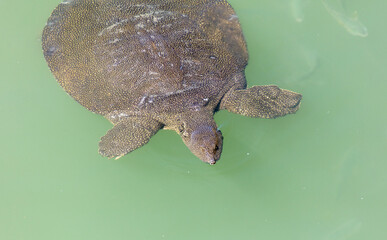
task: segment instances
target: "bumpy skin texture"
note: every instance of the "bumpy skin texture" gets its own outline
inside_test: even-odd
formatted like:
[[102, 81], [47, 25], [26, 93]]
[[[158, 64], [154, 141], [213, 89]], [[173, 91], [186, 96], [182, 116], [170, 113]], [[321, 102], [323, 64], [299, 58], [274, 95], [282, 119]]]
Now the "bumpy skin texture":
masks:
[[272, 86], [257, 86], [246, 90], [244, 72], [248, 57], [245, 41], [235, 12], [227, 2], [222, 0], [67, 0], [58, 6], [53, 12], [43, 32], [42, 45], [45, 58], [52, 72], [65, 91], [90, 111], [103, 115], [115, 125], [100, 141], [99, 150], [102, 155], [109, 157], [120, 157], [147, 143], [152, 136], [161, 128], [175, 130], [194, 154], [207, 163], [214, 164], [220, 157], [223, 138], [213, 119], [214, 112], [219, 109], [225, 109], [240, 114], [253, 117], [272, 118], [295, 112], [298, 108], [301, 95]]

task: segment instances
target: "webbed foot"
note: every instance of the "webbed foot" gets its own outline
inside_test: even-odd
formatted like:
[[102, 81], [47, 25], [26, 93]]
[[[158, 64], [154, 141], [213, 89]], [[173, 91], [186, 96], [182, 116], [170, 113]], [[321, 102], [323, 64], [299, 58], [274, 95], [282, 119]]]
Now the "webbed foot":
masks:
[[302, 98], [302, 95], [288, 90], [282, 89], [273, 85], [269, 85], [267, 86], [254, 86], [248, 89], [236, 90], [231, 90], [222, 101], [220, 107], [229, 111], [246, 116], [264, 118], [274, 118], [286, 115], [286, 114], [295, 113], [299, 108], [300, 102]]

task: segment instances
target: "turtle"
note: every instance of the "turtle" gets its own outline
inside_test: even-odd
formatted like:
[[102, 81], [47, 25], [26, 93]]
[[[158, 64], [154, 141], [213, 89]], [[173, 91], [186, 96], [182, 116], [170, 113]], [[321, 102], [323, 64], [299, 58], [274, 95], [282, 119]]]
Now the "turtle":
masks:
[[44, 56], [52, 73], [63, 89], [80, 104], [92, 112], [102, 115], [114, 125], [99, 141], [99, 153], [108, 158], [119, 158], [144, 145], [161, 129], [175, 130], [191, 152], [204, 162], [214, 165], [219, 159], [222, 151], [223, 137], [213, 118], [215, 111], [224, 110], [249, 117], [264, 118], [274, 118], [297, 112], [303, 95], [271, 85], [246, 87], [245, 70], [248, 60], [247, 48], [238, 17], [229, 3], [224, 0], [66, 0], [57, 6], [50, 16], [42, 33], [42, 47]]

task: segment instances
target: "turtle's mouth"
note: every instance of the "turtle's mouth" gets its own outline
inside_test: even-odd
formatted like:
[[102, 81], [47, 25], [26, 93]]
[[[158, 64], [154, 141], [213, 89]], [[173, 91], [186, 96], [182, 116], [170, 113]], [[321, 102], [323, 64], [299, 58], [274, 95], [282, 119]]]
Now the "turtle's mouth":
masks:
[[206, 158], [205, 162], [209, 163], [210, 165], [214, 165], [218, 159], [215, 160], [214, 157], [210, 156], [210, 154], [207, 154], [207, 158]]
[[[218, 142], [211, 151], [205, 153], [205, 160], [203, 160], [211, 165], [213, 165], [219, 160], [221, 153], [221, 142], [218, 146]], [[220, 144], [220, 148], [219, 146]]]

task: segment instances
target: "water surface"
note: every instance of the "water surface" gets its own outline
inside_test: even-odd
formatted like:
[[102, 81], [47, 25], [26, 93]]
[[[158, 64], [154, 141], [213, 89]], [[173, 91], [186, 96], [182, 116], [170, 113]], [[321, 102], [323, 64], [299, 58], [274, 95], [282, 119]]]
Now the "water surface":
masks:
[[0, 1], [0, 27], [3, 33], [0, 39], [0, 107], [2, 115], [0, 127], [0, 239], [14, 240], [77, 239], [87, 240], [110, 239], [260, 239], [275, 240], [286, 239], [343, 240], [386, 239], [387, 165], [387, 127], [386, 96], [387, 32], [384, 25], [387, 6], [384, 0], [363, 1], [251, 0], [229, 0], [238, 14], [247, 40], [250, 58], [246, 72], [249, 86], [261, 84], [273, 84], [302, 93], [304, 97], [298, 114], [272, 120], [252, 119], [221, 111], [215, 116], [225, 138], [222, 159], [214, 166], [203, 164], [192, 155], [175, 133], [161, 130], [146, 146], [116, 161], [105, 159], [97, 154], [98, 139], [112, 126], [107, 120], [84, 109], [61, 89], [49, 71], [40, 48], [41, 32], [51, 12], [60, 1]]

